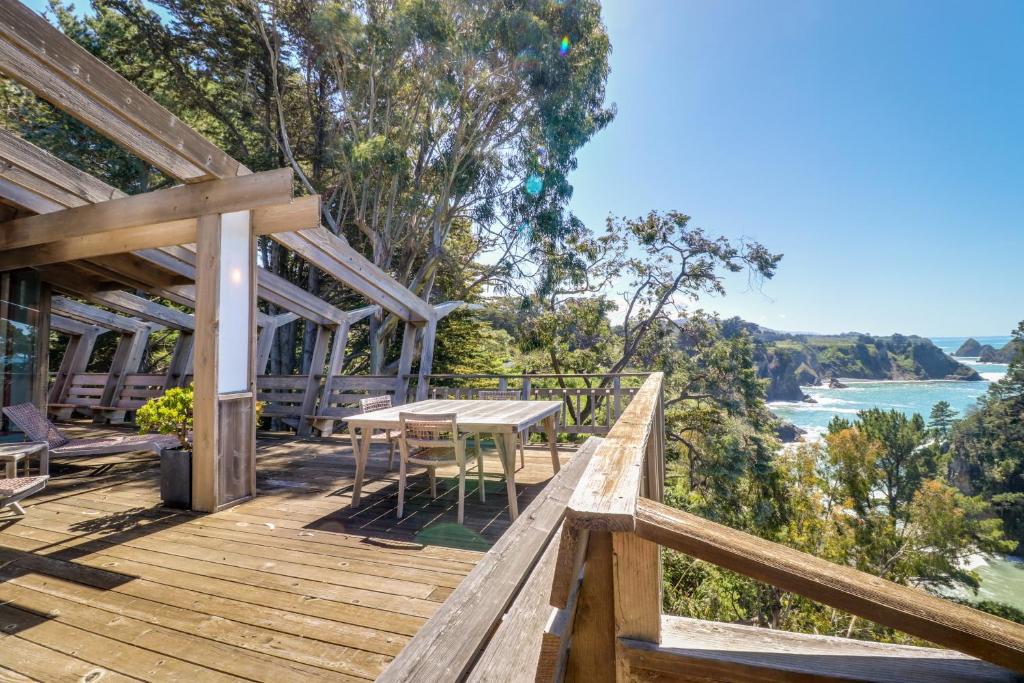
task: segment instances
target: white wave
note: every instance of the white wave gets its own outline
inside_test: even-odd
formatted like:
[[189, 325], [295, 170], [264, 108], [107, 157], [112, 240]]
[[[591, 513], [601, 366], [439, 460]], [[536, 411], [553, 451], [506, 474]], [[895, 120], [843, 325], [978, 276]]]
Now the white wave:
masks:
[[985, 373], [980, 373], [981, 377], [985, 380], [992, 382], [1000, 381], [1006, 376], [1006, 372], [983, 372]]

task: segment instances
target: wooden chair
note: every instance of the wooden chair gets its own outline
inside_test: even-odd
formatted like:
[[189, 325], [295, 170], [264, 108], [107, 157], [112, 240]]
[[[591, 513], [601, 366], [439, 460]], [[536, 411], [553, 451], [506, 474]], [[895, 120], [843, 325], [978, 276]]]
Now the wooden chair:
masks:
[[[523, 400], [521, 391], [517, 390], [480, 390], [477, 395], [478, 400]], [[520, 434], [517, 438], [520, 457], [520, 468], [525, 467], [525, 441], [529, 436]], [[477, 445], [478, 451], [480, 447], [480, 435], [474, 435]]]
[[50, 456], [88, 456], [137, 452], [151, 452], [158, 453], [163, 449], [179, 445], [178, 438], [172, 435], [142, 434], [119, 435], [95, 438], [70, 439], [62, 433], [30, 402], [2, 408], [2, 412], [23, 432], [30, 441], [48, 443]]
[[9, 509], [14, 513], [13, 517], [22, 517], [26, 514], [24, 509], [20, 506], [19, 501], [42, 490], [49, 478], [48, 474], [47, 475], [31, 476], [0, 479], [0, 509]]
[[[436, 467], [445, 464], [457, 464], [459, 468], [458, 497], [458, 523], [463, 524], [464, 510], [466, 463], [466, 444], [471, 434], [459, 432], [455, 414], [423, 414], [403, 412], [399, 414], [400, 430], [399, 441], [400, 453], [400, 471], [397, 516], [402, 518], [408, 465], [415, 464], [427, 467], [432, 499], [437, 499], [436, 476]], [[477, 463], [480, 501], [485, 502], [482, 455], [477, 449]]]
[[[392, 406], [392, 400], [390, 395], [382, 395], [359, 400], [360, 413], [366, 413], [391, 408]], [[391, 470], [396, 443], [400, 437], [400, 432], [395, 430], [384, 430], [370, 435], [371, 443], [375, 440], [380, 441], [387, 441], [389, 448], [388, 462], [387, 469]]]

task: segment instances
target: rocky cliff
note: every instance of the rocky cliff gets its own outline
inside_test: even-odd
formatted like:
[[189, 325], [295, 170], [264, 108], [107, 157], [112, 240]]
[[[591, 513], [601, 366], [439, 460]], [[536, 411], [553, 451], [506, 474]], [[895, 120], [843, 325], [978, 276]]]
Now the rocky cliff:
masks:
[[969, 338], [961, 345], [953, 355], [959, 357], [978, 357], [983, 346], [978, 341], [972, 338]]
[[945, 353], [926, 338], [896, 334], [884, 337], [855, 333], [834, 335], [788, 334], [746, 326], [755, 339], [755, 358], [759, 375], [769, 380], [767, 395], [768, 401], [800, 401], [806, 397], [800, 386], [815, 386], [840, 378], [872, 380], [922, 380], [937, 379], [978, 381], [982, 379], [978, 373]]
[[1000, 349], [995, 349], [988, 345], [982, 346], [979, 355], [979, 361], [986, 363], [999, 363], [1008, 364], [1016, 357], [1020, 344], [1017, 340], [1012, 340]]

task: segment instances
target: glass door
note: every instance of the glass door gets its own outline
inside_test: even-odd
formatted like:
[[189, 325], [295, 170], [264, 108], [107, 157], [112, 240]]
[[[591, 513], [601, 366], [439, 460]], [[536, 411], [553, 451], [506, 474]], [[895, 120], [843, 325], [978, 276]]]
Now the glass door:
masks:
[[[0, 407], [34, 401], [37, 394], [37, 384], [39, 376], [39, 363], [47, 360], [38, 358], [40, 313], [39, 306], [41, 285], [36, 271], [17, 271], [0, 274]], [[7, 434], [11, 429], [5, 417], [0, 422], [0, 433]]]

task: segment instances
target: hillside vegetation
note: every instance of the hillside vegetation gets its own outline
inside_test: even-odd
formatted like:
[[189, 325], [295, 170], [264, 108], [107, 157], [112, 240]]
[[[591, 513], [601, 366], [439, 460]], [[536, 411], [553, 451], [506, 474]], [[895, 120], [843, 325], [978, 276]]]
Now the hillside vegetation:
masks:
[[755, 356], [759, 376], [768, 379], [767, 399], [794, 401], [806, 398], [800, 386], [815, 386], [841, 378], [868, 380], [951, 380], [978, 381], [982, 379], [976, 371], [950, 357], [926, 338], [896, 334], [882, 337], [856, 333], [835, 335], [786, 334], [747, 326], [755, 339]]

